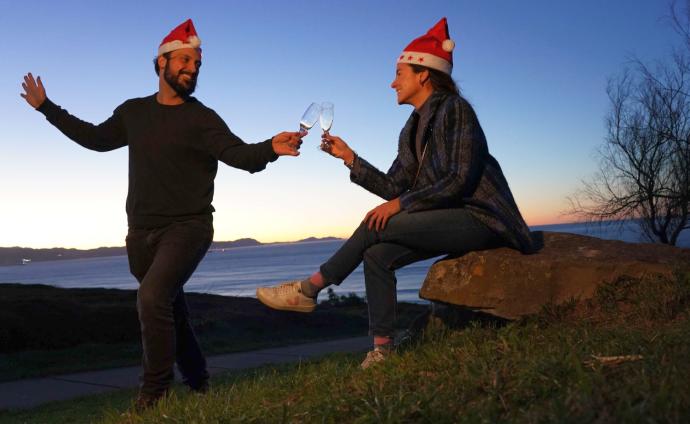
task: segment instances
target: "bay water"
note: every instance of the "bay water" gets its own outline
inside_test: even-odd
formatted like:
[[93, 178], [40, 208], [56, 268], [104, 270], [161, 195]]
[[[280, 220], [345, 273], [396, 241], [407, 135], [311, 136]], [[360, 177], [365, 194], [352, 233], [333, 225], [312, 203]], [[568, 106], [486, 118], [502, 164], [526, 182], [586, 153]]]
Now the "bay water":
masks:
[[[256, 287], [280, 283], [285, 281], [305, 278], [311, 274], [341, 246], [344, 240], [330, 240], [298, 243], [275, 244], [214, 250], [210, 250], [185, 286], [185, 291], [237, 296], [254, 296]], [[39, 262], [22, 265], [0, 267], [0, 283], [47, 284], [65, 288], [92, 287], [127, 289], [137, 289], [137, 281], [130, 275], [126, 256], [107, 257]], [[615, 225], [559, 224], [531, 227], [533, 231], [554, 231], [588, 235], [608, 239], [615, 239], [632, 242], [644, 241], [635, 223], [628, 222], [621, 226]], [[419, 302], [418, 291], [429, 268], [439, 257], [409, 265], [397, 271], [398, 301]], [[334, 291], [339, 294], [355, 293], [364, 297], [364, 278], [361, 265], [339, 286], [334, 287]], [[678, 245], [682, 247], [690, 247], [690, 230], [681, 235]]]

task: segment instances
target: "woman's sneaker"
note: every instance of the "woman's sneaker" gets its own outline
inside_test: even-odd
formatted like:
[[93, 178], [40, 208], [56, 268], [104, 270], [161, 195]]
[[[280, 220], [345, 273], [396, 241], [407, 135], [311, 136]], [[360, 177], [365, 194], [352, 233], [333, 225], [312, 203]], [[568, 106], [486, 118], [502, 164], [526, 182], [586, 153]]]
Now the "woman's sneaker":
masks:
[[374, 350], [368, 352], [364, 360], [360, 365], [360, 369], [366, 369], [372, 366], [381, 362], [385, 361], [391, 353], [390, 349], [383, 349], [375, 346]]
[[272, 287], [263, 287], [257, 288], [256, 293], [257, 299], [267, 306], [274, 309], [280, 310], [300, 312], [308, 313], [314, 311], [316, 304], [316, 299], [305, 295], [301, 289], [301, 281], [291, 281]]

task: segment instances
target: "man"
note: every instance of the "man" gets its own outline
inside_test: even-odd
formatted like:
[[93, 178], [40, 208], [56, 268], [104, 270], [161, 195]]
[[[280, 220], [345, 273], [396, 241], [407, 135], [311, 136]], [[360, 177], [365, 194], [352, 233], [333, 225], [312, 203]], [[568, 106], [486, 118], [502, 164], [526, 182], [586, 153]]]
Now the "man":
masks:
[[201, 63], [201, 43], [191, 20], [187, 20], [172, 31], [160, 44], [154, 63], [159, 82], [158, 92], [150, 96], [128, 100], [116, 108], [112, 116], [98, 126], [79, 120], [47, 98], [41, 79], [34, 80], [31, 72], [24, 77], [22, 97], [70, 139], [91, 150], [108, 151], [125, 146], [129, 147], [129, 186], [126, 207], [129, 229], [126, 241], [130, 270], [140, 284], [137, 297], [137, 309], [141, 326], [143, 353], [143, 377], [135, 407], [141, 409], [152, 405], [165, 394], [173, 380], [173, 366], [176, 362], [186, 384], [194, 391], [203, 392], [208, 388], [208, 374], [205, 360], [189, 321], [183, 286], [204, 256], [213, 239], [212, 213], [214, 209], [211, 204], [218, 161], [253, 173], [259, 171], [282, 155], [297, 156], [301, 140], [299, 132], [283, 132], [261, 143], [246, 144], [232, 133], [216, 113], [190, 95], [194, 92]]
[[461, 255], [468, 252], [503, 246], [508, 246], [526, 253], [532, 252], [535, 246], [498, 163], [489, 152], [484, 134], [472, 107], [461, 95], [451, 76], [455, 43], [449, 37], [447, 23], [444, 17], [425, 34], [412, 41], [397, 58], [395, 78], [390, 87], [396, 91], [398, 103], [415, 107], [399, 136], [397, 156], [387, 173], [383, 173], [354, 152], [342, 138], [324, 133], [322, 148], [350, 168], [350, 180], [387, 201], [366, 214], [362, 223], [340, 249], [313, 274], [301, 281], [290, 281], [274, 287], [257, 288], [257, 298], [271, 308], [301, 312], [314, 311], [318, 293], [328, 285], [339, 284], [363, 262], [370, 326], [374, 346], [360, 366], [367, 368], [386, 359], [392, 351], [396, 310], [396, 283], [395, 270], [418, 261], [445, 254]]

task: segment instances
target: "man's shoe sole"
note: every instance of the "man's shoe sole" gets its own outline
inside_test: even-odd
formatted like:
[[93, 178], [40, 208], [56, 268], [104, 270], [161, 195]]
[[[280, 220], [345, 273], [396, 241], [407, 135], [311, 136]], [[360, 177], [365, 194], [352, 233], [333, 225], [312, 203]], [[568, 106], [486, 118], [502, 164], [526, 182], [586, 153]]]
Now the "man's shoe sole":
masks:
[[296, 305], [292, 306], [288, 305], [282, 305], [274, 303], [268, 298], [262, 296], [260, 288], [257, 288], [256, 293], [257, 298], [260, 302], [269, 307], [273, 309], [287, 311], [299, 312], [304, 313], [309, 313], [314, 311], [316, 305], [307, 306], [303, 305]]

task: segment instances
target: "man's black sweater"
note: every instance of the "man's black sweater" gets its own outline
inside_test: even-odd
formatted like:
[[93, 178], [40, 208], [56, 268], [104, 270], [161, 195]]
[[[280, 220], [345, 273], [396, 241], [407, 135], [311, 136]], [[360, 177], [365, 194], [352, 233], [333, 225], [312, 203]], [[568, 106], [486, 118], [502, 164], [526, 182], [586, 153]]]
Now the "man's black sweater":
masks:
[[108, 151], [129, 145], [129, 185], [126, 206], [129, 225], [136, 228], [152, 228], [166, 225], [171, 222], [198, 216], [209, 216], [213, 212], [212, 201], [218, 160], [230, 166], [253, 172], [262, 171], [267, 164], [277, 159], [270, 140], [255, 144], [247, 144], [232, 133], [222, 119], [212, 110], [193, 98], [180, 105], [170, 106], [158, 104], [155, 94], [147, 97], [128, 100], [118, 107], [110, 118], [98, 125], [82, 121], [47, 99], [38, 109], [46, 116], [47, 120], [72, 140], [89, 149], [99, 151]]

